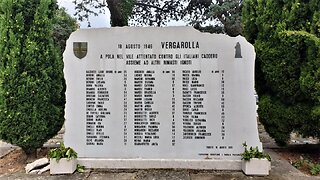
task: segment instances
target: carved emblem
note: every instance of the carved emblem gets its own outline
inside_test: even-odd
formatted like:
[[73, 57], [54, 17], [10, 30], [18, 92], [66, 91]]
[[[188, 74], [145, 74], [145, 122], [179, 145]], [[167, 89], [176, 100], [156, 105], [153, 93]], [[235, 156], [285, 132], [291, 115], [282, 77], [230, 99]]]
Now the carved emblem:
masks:
[[73, 51], [75, 56], [80, 59], [84, 58], [87, 54], [88, 44], [87, 42], [73, 42]]
[[235, 47], [235, 58], [242, 58], [241, 51], [241, 46], [239, 42], [238, 41]]

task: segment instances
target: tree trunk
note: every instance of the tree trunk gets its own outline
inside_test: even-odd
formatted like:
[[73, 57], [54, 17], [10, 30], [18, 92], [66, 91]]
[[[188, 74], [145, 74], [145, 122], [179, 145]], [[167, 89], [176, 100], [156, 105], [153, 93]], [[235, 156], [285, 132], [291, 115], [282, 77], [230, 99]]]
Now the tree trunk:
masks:
[[111, 26], [115, 27], [116, 26], [128, 26], [128, 17], [130, 16], [135, 0], [129, 0], [131, 1], [125, 0], [107, 0], [108, 7], [111, 15], [110, 20], [111, 18]]

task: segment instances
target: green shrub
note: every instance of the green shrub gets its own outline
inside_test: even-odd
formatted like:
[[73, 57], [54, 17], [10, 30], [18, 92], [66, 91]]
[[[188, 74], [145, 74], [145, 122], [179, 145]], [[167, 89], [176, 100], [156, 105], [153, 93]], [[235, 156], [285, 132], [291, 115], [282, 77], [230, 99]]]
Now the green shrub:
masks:
[[56, 135], [61, 128], [64, 122], [64, 93], [62, 92], [64, 83], [62, 59], [54, 45], [52, 37], [52, 21], [56, 7], [56, 1], [48, 0], [34, 0], [30, 1], [8, 0], [2, 0], [0, 4], [0, 87], [0, 139], [19, 146], [28, 153], [34, 152], [38, 148], [42, 146], [46, 141]]
[[243, 8], [243, 16], [244, 34], [249, 41], [254, 44], [257, 53], [255, 74], [256, 90], [258, 94], [261, 98], [258, 111], [259, 117], [266, 130], [275, 140], [279, 145], [284, 145], [289, 141], [291, 131], [297, 132], [304, 136], [320, 137], [320, 27], [320, 1], [315, 0], [305, 1], [297, 1], [293, 0], [285, 1], [272, 1], [245, 0]]

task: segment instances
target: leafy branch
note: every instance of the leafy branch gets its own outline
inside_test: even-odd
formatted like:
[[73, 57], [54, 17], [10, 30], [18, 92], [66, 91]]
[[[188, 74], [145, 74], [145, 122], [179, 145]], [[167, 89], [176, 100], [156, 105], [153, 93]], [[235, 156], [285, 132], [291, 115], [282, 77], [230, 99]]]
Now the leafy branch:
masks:
[[61, 143], [59, 148], [55, 148], [50, 150], [48, 153], [49, 158], [55, 158], [57, 162], [58, 161], [63, 158], [67, 158], [69, 160], [73, 158], [77, 158], [77, 154], [72, 148], [68, 147], [66, 148], [64, 144], [65, 143]]

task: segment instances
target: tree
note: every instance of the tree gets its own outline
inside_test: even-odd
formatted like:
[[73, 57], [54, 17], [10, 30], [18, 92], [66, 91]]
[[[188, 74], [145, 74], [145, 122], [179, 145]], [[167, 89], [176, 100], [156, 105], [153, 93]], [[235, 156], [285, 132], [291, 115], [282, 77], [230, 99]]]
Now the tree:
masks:
[[217, 19], [220, 23], [220, 27], [223, 27], [223, 33], [227, 34], [231, 36], [236, 36], [242, 34], [241, 14], [242, 10], [242, 0], [216, 0], [216, 2], [211, 5], [207, 16], [212, 18], [212, 17]]
[[56, 13], [53, 26], [53, 34], [54, 42], [57, 47], [59, 47], [61, 54], [64, 52], [66, 44], [66, 40], [69, 38], [70, 34], [78, 28], [77, 20], [65, 12], [67, 11], [63, 8], [59, 8], [56, 12]]
[[[234, 37], [242, 34], [241, 14], [242, 4], [242, 0], [216, 0], [214, 4], [213, 2], [201, 16], [192, 17], [191, 19], [193, 19], [190, 24], [194, 26], [197, 29], [203, 32], [216, 33], [222, 33]], [[215, 25], [204, 26], [200, 25], [202, 24], [209, 20], [214, 21], [215, 21]]]
[[30, 1], [12, 0], [2, 0], [0, 4], [0, 77], [0, 139], [19, 146], [27, 153], [35, 152], [36, 148], [42, 147], [45, 142], [56, 134], [61, 128], [64, 122], [64, 93], [61, 93], [63, 89], [63, 67], [62, 60], [57, 50], [54, 46], [52, 37], [53, 31], [52, 25], [57, 7], [55, 0], [34, 0]]
[[[81, 21], [86, 20], [88, 21], [88, 25], [90, 28], [89, 15], [90, 14], [98, 15], [98, 13], [104, 13], [104, 12], [103, 8], [107, 6], [107, 3], [111, 15], [110, 20], [111, 18], [111, 25], [114, 26], [127, 26], [128, 24], [128, 19], [131, 14], [133, 7], [136, 2], [135, 0], [83, 0], [75, 0], [73, 1], [76, 6], [76, 11], [75, 15], [77, 15], [79, 20]], [[94, 11], [98, 9], [98, 12]]]
[[274, 138], [278, 144], [282, 145], [286, 144], [290, 137], [291, 132], [297, 132], [304, 136], [320, 137], [320, 32], [320, 1], [316, 0], [261, 1], [259, 0], [248, 0], [244, 1], [243, 14], [244, 34], [249, 41], [254, 44], [257, 53], [256, 64], [256, 89], [260, 97], [259, 109], [258, 110], [259, 118], [265, 127], [266, 131]]
[[[166, 25], [171, 20], [183, 20], [190, 23], [190, 25], [194, 26], [198, 29], [204, 30], [209, 29], [214, 31], [226, 33], [232, 36], [239, 35], [242, 31], [240, 20], [241, 18], [241, 12], [242, 0], [220, 0], [216, 1], [208, 0], [136, 0], [108, 0], [104, 1], [98, 0], [88, 0], [80, 1], [74, 0], [76, 7], [78, 19], [82, 22], [85, 18], [88, 21], [89, 14], [94, 14], [103, 13], [102, 8], [107, 6], [109, 8], [111, 16], [111, 26], [127, 26], [129, 21], [132, 25], [161, 26]], [[214, 28], [203, 28], [202, 26], [208, 21], [212, 21], [216, 21]], [[97, 12], [93, 9], [99, 10]]]

